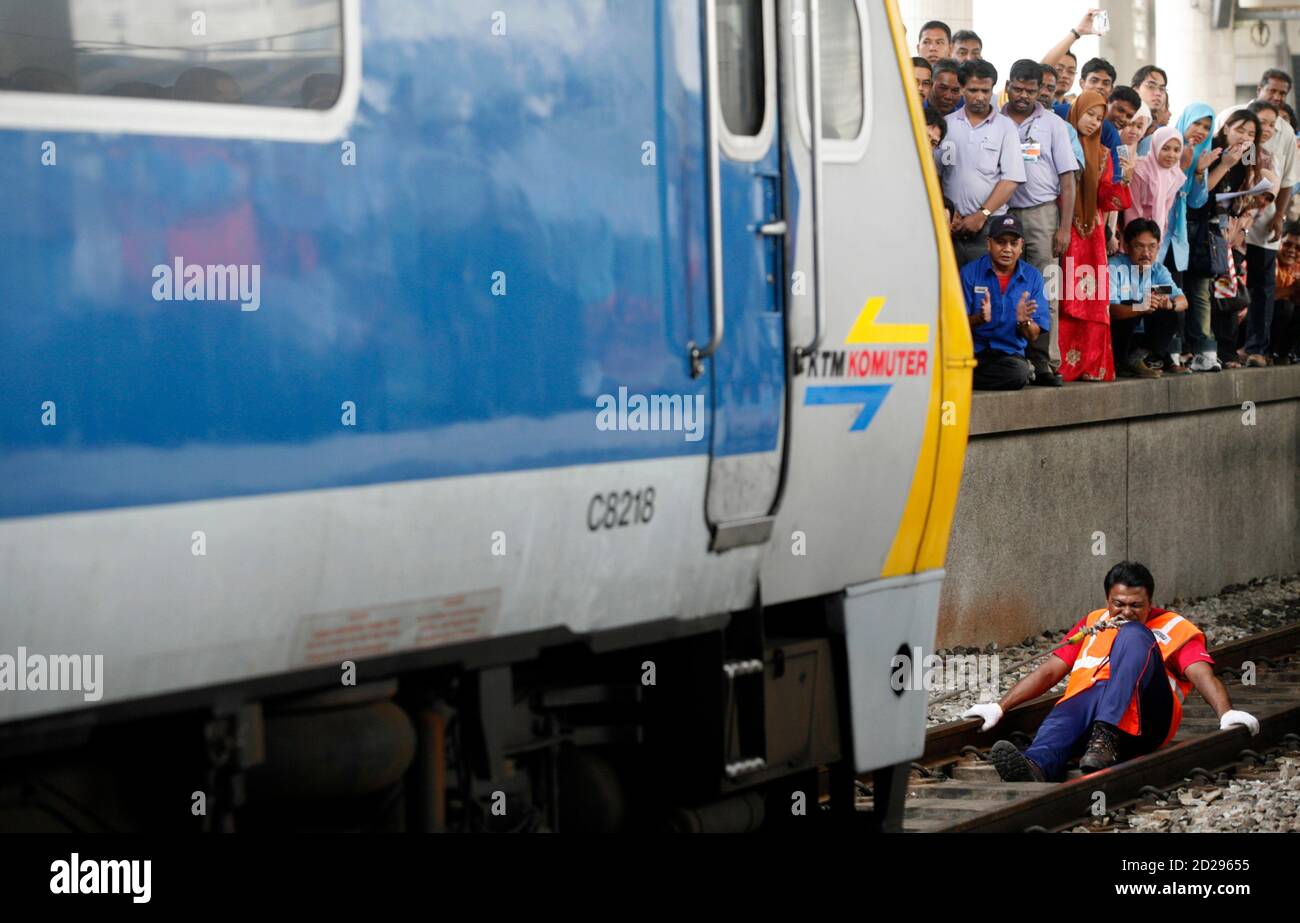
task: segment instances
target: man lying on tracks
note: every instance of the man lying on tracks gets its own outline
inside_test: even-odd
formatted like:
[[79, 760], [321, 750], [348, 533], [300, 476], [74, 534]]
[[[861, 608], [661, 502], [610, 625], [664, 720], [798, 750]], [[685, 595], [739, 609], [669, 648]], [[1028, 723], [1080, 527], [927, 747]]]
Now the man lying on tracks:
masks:
[[1124, 561], [1112, 568], [1103, 581], [1109, 606], [1089, 613], [1070, 630], [1066, 644], [1054, 651], [1044, 664], [1014, 685], [1001, 702], [976, 705], [961, 716], [983, 718], [983, 732], [996, 725], [1006, 710], [1045, 693], [1069, 673], [1067, 688], [1040, 726], [1031, 746], [1022, 754], [1011, 741], [1001, 740], [994, 745], [989, 756], [1004, 781], [1061, 781], [1069, 761], [1081, 754], [1080, 767], [1087, 774], [1159, 749], [1175, 737], [1186, 695], [1193, 685], [1220, 717], [1220, 729], [1241, 725], [1258, 734], [1259, 721], [1247, 712], [1232, 709], [1228, 693], [1214, 673], [1203, 633], [1179, 614], [1151, 606], [1154, 584], [1151, 572], [1140, 563]]

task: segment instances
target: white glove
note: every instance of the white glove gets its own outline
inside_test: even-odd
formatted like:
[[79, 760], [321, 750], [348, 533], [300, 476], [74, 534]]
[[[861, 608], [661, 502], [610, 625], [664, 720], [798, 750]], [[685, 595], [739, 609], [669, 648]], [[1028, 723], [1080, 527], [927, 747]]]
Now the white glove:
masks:
[[1247, 728], [1252, 736], [1258, 735], [1260, 730], [1258, 719], [1247, 712], [1239, 710], [1230, 710], [1221, 715], [1220, 729], [1225, 730], [1234, 726], [1242, 726]]
[[[981, 703], [973, 706], [961, 715], [962, 718], [980, 718], [984, 722], [980, 730], [987, 731], [999, 722], [1003, 715], [1003, 709], [996, 703]], [[1227, 713], [1231, 714], [1245, 714], [1243, 713]]]

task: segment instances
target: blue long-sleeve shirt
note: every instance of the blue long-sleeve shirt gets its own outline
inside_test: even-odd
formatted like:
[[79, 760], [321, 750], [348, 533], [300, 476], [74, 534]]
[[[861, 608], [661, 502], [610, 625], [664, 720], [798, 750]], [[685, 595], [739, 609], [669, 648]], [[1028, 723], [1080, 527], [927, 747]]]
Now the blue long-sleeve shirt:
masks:
[[983, 298], [975, 292], [976, 287], [988, 288], [991, 304], [991, 320], [971, 329], [976, 354], [990, 348], [1003, 353], [1023, 355], [1027, 342], [1017, 331], [1016, 308], [1022, 295], [1026, 293], [1038, 304], [1032, 319], [1044, 331], [1050, 330], [1050, 307], [1042, 274], [1022, 258], [1013, 271], [1005, 293], [1001, 289], [990, 255], [986, 254], [962, 268], [960, 274], [969, 316], [980, 314]]

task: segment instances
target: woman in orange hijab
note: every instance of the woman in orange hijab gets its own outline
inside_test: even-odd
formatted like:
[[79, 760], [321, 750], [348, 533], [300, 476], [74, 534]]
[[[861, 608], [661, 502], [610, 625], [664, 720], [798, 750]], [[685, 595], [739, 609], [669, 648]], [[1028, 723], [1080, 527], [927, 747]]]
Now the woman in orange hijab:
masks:
[[1082, 92], [1070, 107], [1069, 120], [1078, 133], [1084, 156], [1075, 204], [1071, 242], [1062, 259], [1059, 342], [1062, 361], [1060, 373], [1064, 380], [1111, 381], [1116, 378], [1110, 329], [1108, 262], [1105, 242], [1104, 213], [1131, 207], [1132, 202], [1127, 183], [1113, 183], [1109, 152], [1101, 140], [1101, 130], [1106, 111], [1107, 98], [1093, 91]]

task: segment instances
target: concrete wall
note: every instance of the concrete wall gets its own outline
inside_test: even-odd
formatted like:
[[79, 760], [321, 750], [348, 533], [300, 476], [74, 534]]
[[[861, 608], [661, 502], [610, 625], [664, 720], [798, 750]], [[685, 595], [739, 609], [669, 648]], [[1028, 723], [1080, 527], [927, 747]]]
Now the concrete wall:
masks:
[[[973, 405], [971, 435], [947, 565], [938, 632], [939, 647], [1014, 642], [1048, 629], [1064, 629], [1085, 613], [1105, 604], [1101, 581], [1110, 567], [1126, 558], [1140, 560], [1154, 571], [1157, 604], [1213, 593], [1232, 582], [1300, 571], [1300, 367], [1193, 376], [1169, 381], [1074, 385], [1063, 389], [1031, 389], [1015, 394], [977, 394]], [[1254, 403], [1254, 426], [1243, 409], [1244, 402]]]

